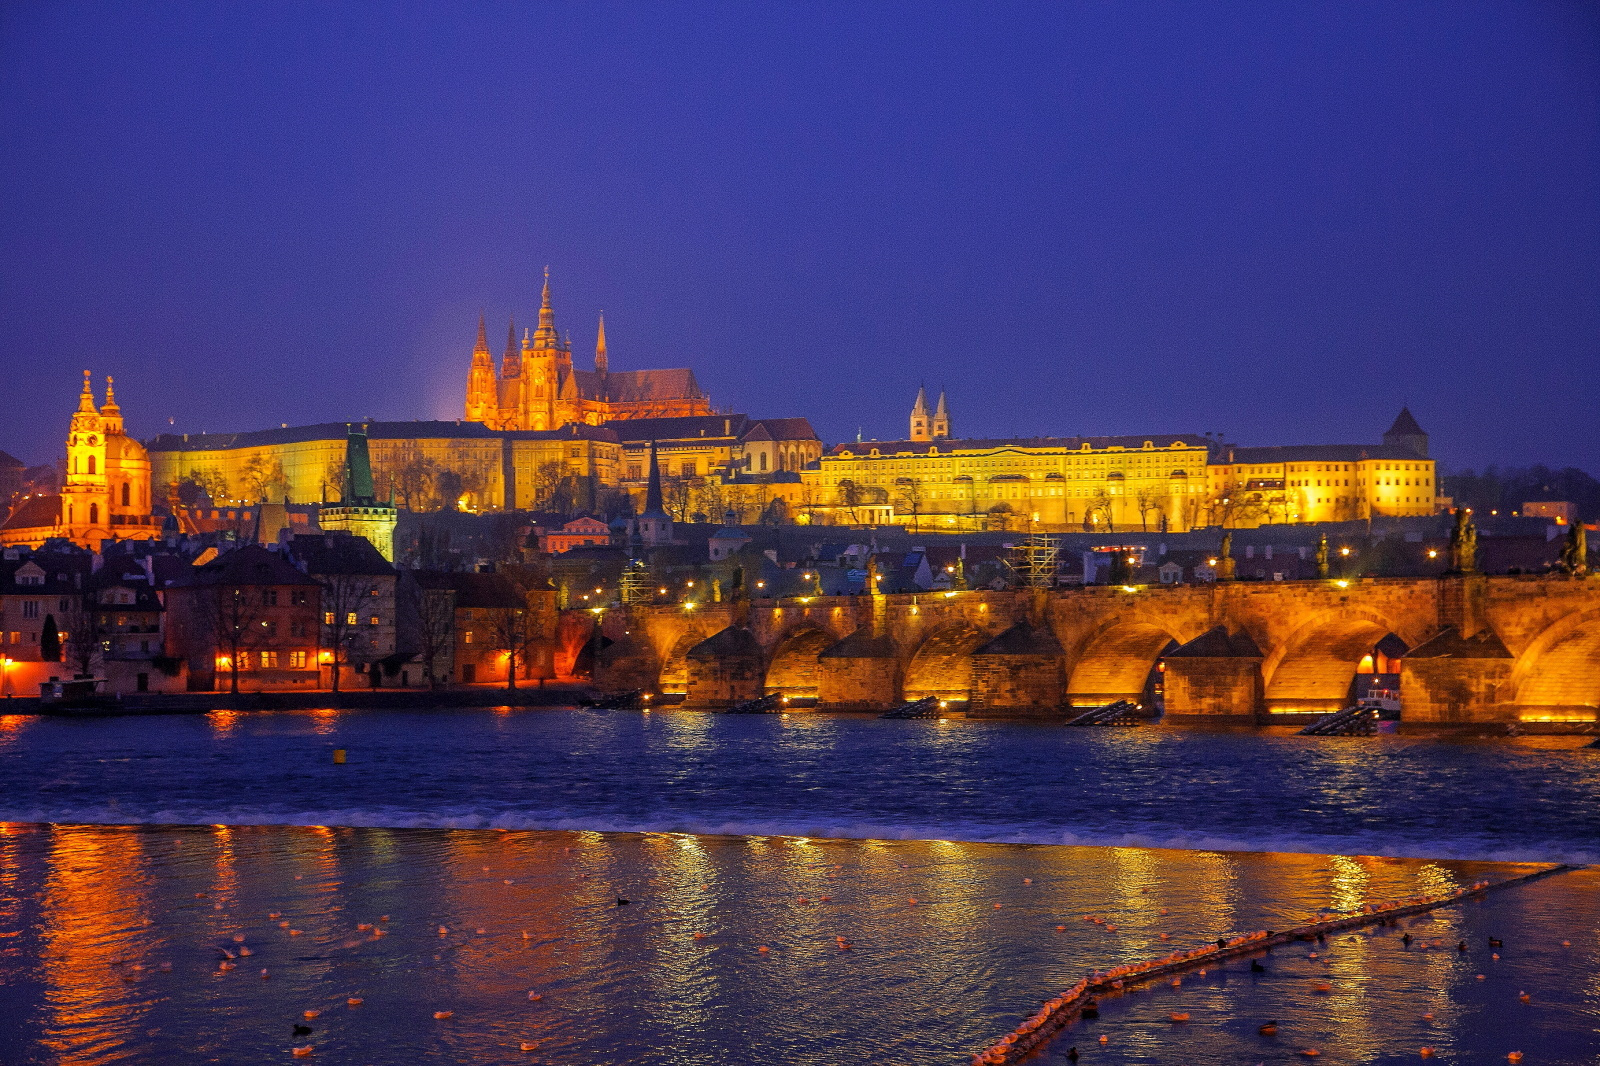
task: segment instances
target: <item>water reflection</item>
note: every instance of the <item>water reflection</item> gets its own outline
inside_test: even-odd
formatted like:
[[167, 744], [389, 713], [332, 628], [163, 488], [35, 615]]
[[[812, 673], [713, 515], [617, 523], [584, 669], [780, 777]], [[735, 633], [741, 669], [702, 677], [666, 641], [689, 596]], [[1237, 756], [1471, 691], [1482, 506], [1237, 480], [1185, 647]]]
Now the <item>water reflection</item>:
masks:
[[[274, 1061], [287, 1055], [290, 1024], [317, 1010], [310, 1041], [327, 1061], [500, 1063], [533, 1046], [536, 1061], [555, 1063], [956, 1062], [1030, 1013], [1042, 996], [1093, 970], [1245, 929], [1276, 928], [1323, 908], [1342, 909], [1484, 875], [1487, 866], [1331, 856], [685, 835], [345, 829], [50, 827], [0, 824], [0, 1062], [19, 1063], [146, 1061]], [[1366, 1061], [1421, 1046], [1489, 1047], [1510, 1039], [1569, 1062], [1600, 1051], [1594, 902], [1600, 877], [1584, 871], [1418, 919], [1409, 950], [1389, 928], [1274, 951], [1261, 975], [1242, 964], [1118, 997], [1045, 1057], [1110, 1034], [1096, 1062], [1252, 1061], [1275, 1057], [1254, 1032], [1259, 1017], [1279, 1017], [1287, 1034], [1342, 1061]], [[1182, 1033], [1165, 1019], [1174, 1009], [1195, 1017]], [[1504, 938], [1502, 960], [1489, 959], [1487, 936]]]

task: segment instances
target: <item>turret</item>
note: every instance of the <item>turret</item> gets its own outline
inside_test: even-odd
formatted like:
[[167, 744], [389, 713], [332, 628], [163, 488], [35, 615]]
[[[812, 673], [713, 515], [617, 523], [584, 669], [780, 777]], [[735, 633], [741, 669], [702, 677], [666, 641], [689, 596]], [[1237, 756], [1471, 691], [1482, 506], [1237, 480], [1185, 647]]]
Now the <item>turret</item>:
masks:
[[947, 439], [951, 436], [950, 421], [948, 412], [945, 392], [941, 389], [931, 426], [931, 437], [936, 440]]
[[1390, 429], [1383, 434], [1383, 442], [1386, 447], [1401, 448], [1410, 451], [1420, 458], [1428, 458], [1428, 436], [1421, 428], [1407, 407], [1403, 407]]
[[930, 427], [926, 399], [925, 387], [919, 387], [914, 406], [910, 416], [909, 441], [926, 441], [930, 439]]
[[603, 380], [608, 373], [608, 362], [603, 312], [599, 315], [598, 335], [595, 356], [595, 373]]

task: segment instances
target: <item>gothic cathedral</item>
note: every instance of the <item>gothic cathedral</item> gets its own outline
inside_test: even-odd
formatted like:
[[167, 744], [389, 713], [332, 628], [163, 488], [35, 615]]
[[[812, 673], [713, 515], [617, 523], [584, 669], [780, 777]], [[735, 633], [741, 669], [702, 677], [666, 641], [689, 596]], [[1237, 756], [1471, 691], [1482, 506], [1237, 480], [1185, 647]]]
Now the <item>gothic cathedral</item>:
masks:
[[611, 371], [608, 365], [603, 316], [600, 321], [593, 372], [573, 368], [570, 341], [560, 336], [555, 328], [547, 267], [537, 329], [530, 335], [525, 331], [519, 346], [513, 323], [498, 372], [488, 346], [485, 323], [481, 316], [466, 389], [464, 420], [482, 423], [495, 430], [556, 430], [572, 422], [596, 425], [612, 420], [707, 415], [713, 413], [709, 400], [700, 390], [690, 369]]

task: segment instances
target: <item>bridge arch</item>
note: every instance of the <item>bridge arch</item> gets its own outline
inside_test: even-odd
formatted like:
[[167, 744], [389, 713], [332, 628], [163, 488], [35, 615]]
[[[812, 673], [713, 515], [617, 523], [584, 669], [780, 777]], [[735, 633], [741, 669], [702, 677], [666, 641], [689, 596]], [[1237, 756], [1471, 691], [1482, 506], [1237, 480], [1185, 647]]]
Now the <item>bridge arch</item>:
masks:
[[1513, 667], [1511, 679], [1511, 696], [1522, 719], [1573, 718], [1593, 721], [1600, 717], [1600, 608], [1567, 615], [1548, 626], [1525, 648]]
[[764, 694], [780, 693], [798, 699], [815, 699], [819, 697], [820, 675], [819, 655], [838, 640], [833, 634], [819, 628], [802, 628], [788, 634], [778, 645], [765, 673]]
[[1316, 712], [1332, 711], [1346, 705], [1354, 677], [1364, 657], [1387, 636], [1394, 633], [1411, 646], [1421, 642], [1413, 632], [1409, 641], [1397, 625], [1378, 613], [1355, 608], [1341, 608], [1315, 614], [1272, 648], [1262, 666], [1266, 707], [1269, 713]]
[[707, 635], [694, 628], [677, 638], [668, 653], [662, 657], [659, 679], [659, 691], [664, 695], [684, 695], [688, 692], [689, 670], [688, 651], [706, 639]]
[[959, 622], [941, 628], [928, 635], [918, 646], [911, 658], [904, 675], [903, 690], [906, 700], [914, 700], [929, 696], [965, 701], [969, 699], [972, 686], [972, 653], [985, 639], [983, 633], [969, 623]]
[[1146, 619], [1109, 622], [1090, 635], [1083, 643], [1076, 659], [1071, 663], [1067, 686], [1067, 703], [1074, 707], [1100, 706], [1123, 698], [1142, 703], [1161, 654], [1188, 639], [1172, 627]]

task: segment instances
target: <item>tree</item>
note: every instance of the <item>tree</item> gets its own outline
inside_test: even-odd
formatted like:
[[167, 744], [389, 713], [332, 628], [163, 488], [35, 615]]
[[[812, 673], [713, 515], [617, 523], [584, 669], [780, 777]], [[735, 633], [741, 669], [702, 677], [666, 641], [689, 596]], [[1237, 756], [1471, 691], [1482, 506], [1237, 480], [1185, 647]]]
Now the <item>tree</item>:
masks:
[[53, 614], [46, 614], [40, 638], [40, 652], [42, 660], [48, 662], [57, 662], [61, 660], [61, 642], [56, 621]]
[[63, 627], [61, 647], [66, 660], [74, 664], [78, 676], [93, 676], [96, 662], [102, 660], [105, 631], [104, 619], [98, 610], [93, 592], [79, 592], [61, 600], [62, 616], [59, 624]]
[[180, 502], [191, 508], [208, 508], [219, 498], [226, 498], [228, 493], [227, 481], [218, 468], [209, 467], [190, 470], [178, 483], [178, 494]]
[[898, 477], [895, 482], [895, 504], [898, 509], [912, 516], [912, 534], [919, 532], [919, 520], [922, 504], [922, 486], [917, 479], [910, 477]]
[[562, 492], [563, 485], [566, 480], [566, 470], [560, 462], [548, 461], [537, 465], [532, 473], [533, 491], [532, 509], [555, 511], [564, 515], [569, 513], [569, 501], [563, 499], [558, 506], [557, 499]]
[[662, 477], [663, 507], [674, 521], [683, 522], [688, 520], [691, 502], [691, 486], [688, 480], [681, 477]]
[[230, 692], [237, 695], [241, 657], [248, 653], [262, 627], [261, 598], [265, 590], [257, 587], [232, 584], [217, 584], [198, 595], [194, 601], [203, 629], [209, 629], [216, 647], [225, 653], [230, 679]]
[[400, 603], [410, 613], [417, 642], [417, 652], [424, 667], [430, 689], [437, 689], [441, 682], [440, 667], [445, 665], [454, 646], [455, 589], [447, 586], [427, 587], [413, 574], [403, 573], [397, 591]]
[[529, 613], [526, 609], [505, 607], [489, 609], [488, 633], [495, 650], [507, 654], [507, 690], [515, 690], [517, 666], [523, 660], [530, 638]]
[[323, 612], [322, 634], [324, 647], [331, 655], [332, 676], [331, 685], [333, 693], [340, 692], [340, 669], [342, 665], [364, 665], [368, 661], [360, 654], [361, 610], [370, 603], [376, 587], [370, 576], [355, 574], [331, 574], [318, 578], [323, 588], [321, 601]]
[[1141, 531], [1149, 533], [1149, 528], [1147, 516], [1152, 513], [1160, 514], [1165, 500], [1165, 494], [1152, 487], [1140, 487], [1135, 494], [1135, 502], [1140, 515]]
[[241, 468], [239, 475], [242, 493], [246, 502], [264, 502], [276, 493], [281, 495], [285, 480], [283, 467], [280, 459], [257, 455], [248, 460]]
[[1084, 517], [1085, 530], [1115, 532], [1112, 506], [1113, 500], [1108, 490], [1102, 486], [1087, 504]]
[[390, 484], [399, 505], [409, 511], [415, 512], [438, 509], [439, 499], [436, 482], [439, 465], [423, 452], [415, 441], [408, 441], [384, 455]]

